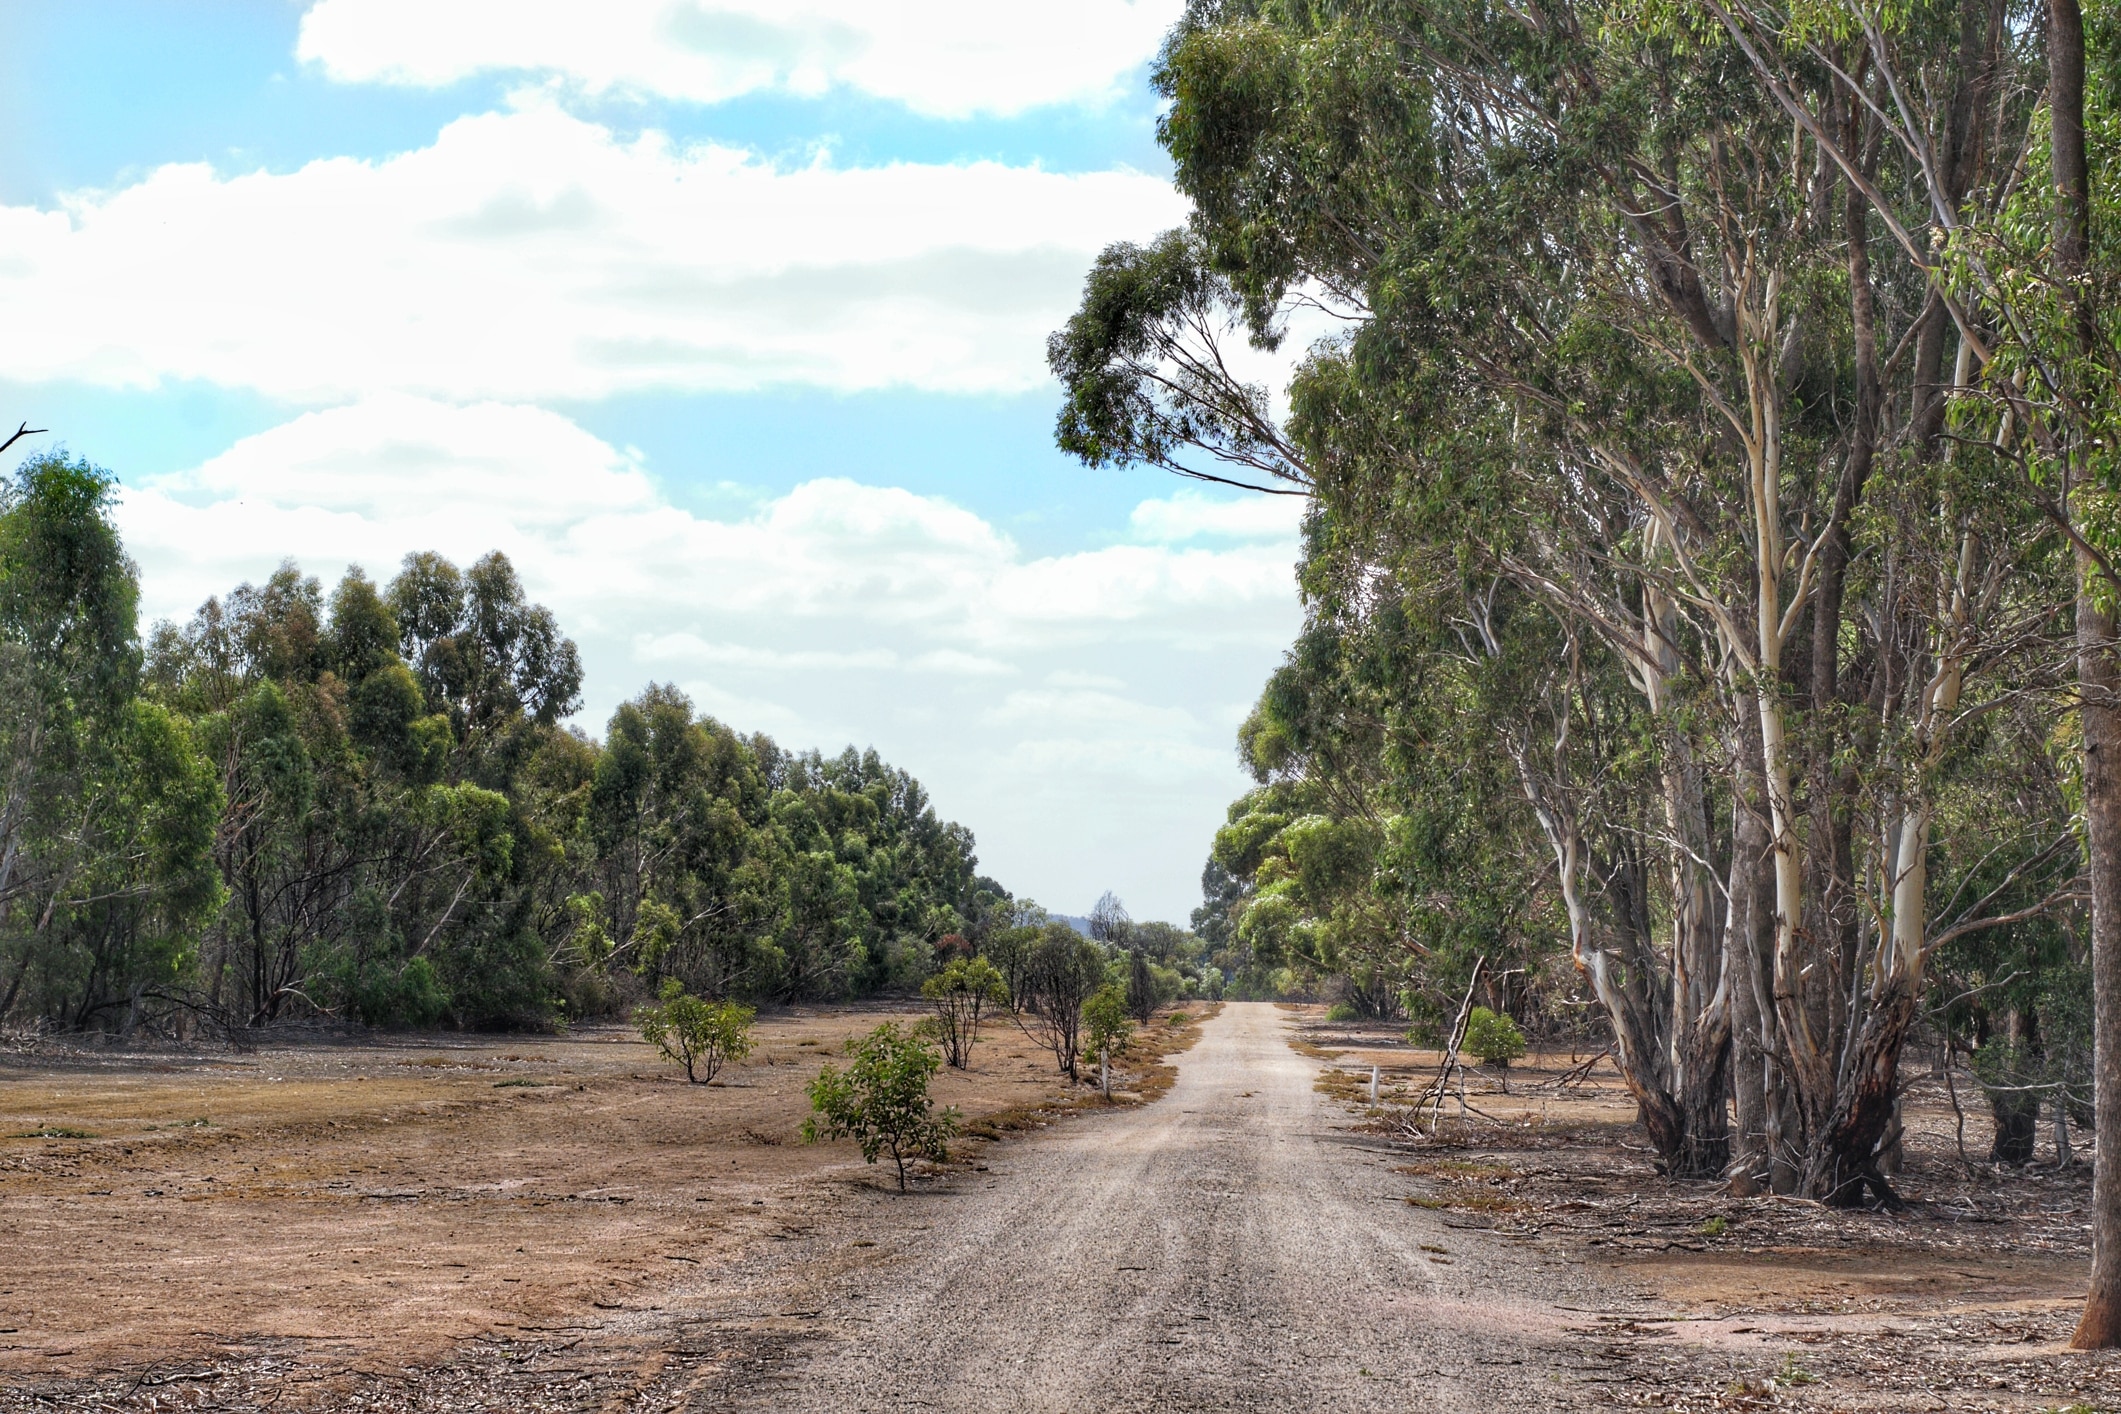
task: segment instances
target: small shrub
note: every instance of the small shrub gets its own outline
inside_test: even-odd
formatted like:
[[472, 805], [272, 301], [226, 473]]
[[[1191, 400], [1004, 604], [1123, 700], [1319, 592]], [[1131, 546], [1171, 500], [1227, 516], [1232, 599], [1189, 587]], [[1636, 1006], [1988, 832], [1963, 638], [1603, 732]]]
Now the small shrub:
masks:
[[1107, 1050], [1113, 1057], [1123, 1054], [1134, 1029], [1126, 993], [1118, 986], [1108, 983], [1092, 994], [1083, 1006], [1084, 1042], [1084, 1058], [1094, 1061]]
[[827, 1064], [808, 1089], [814, 1113], [801, 1128], [805, 1144], [825, 1139], [853, 1138], [867, 1163], [874, 1163], [887, 1151], [895, 1161], [900, 1192], [906, 1191], [906, 1159], [917, 1155], [940, 1161], [947, 1158], [947, 1140], [961, 1129], [961, 1117], [954, 1107], [935, 1112], [928, 1084], [943, 1062], [937, 1052], [921, 1038], [890, 1022], [863, 1036], [848, 1041], [849, 1064], [843, 1070]]
[[1526, 1053], [1526, 1042], [1521, 1030], [1509, 1016], [1476, 1006], [1469, 1017], [1464, 1043], [1466, 1050], [1482, 1063], [1506, 1070], [1510, 1062], [1522, 1058]]
[[1356, 1007], [1346, 1002], [1339, 1002], [1330, 1006], [1326, 1013], [1325, 1018], [1328, 1022], [1339, 1023], [1352, 1022], [1360, 1019], [1360, 1013]]
[[1167, 1017], [1167, 1024], [1174, 1027], [1181, 1027], [1189, 1024], [1191, 1019], [1188, 1013], [1184, 1011], [1174, 1011]]
[[644, 1039], [667, 1058], [683, 1066], [691, 1083], [711, 1081], [726, 1062], [744, 1058], [752, 1048], [751, 1029], [756, 1017], [755, 1009], [733, 1002], [710, 1002], [687, 994], [676, 979], [665, 980], [656, 1003], [640, 1007], [635, 1018]]
[[1722, 1215], [1715, 1215], [1704, 1221], [1697, 1229], [1698, 1234], [1707, 1238], [1715, 1238], [1724, 1235], [1728, 1228], [1728, 1220]]

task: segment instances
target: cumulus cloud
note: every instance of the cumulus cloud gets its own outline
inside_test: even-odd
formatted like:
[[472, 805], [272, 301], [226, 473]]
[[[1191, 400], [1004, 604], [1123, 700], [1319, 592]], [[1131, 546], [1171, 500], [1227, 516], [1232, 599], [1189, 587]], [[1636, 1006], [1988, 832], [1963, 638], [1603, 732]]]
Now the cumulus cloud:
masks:
[[590, 679], [584, 725], [597, 730], [615, 703], [651, 680], [673, 681], [736, 727], [771, 731], [793, 745], [872, 744], [928, 781], [942, 808], [979, 832], [985, 866], [1014, 887], [1071, 908], [1113, 886], [1141, 910], [1182, 915], [1221, 806], [1241, 788], [1230, 732], [1298, 624], [1290, 512], [1187, 495], [1143, 503], [1133, 518], [1142, 540], [1069, 555], [1034, 557], [982, 517], [945, 500], [833, 478], [806, 483], [736, 519], [711, 520], [670, 504], [639, 461], [550, 410], [498, 402], [461, 406], [395, 393], [293, 418], [184, 473], [127, 489], [119, 517], [128, 546], [142, 565], [147, 614], [183, 618], [207, 595], [270, 572], [283, 554], [329, 581], [352, 563], [385, 580], [408, 551], [434, 548], [462, 562], [500, 548], [581, 644]]
[[1153, 54], [1182, 9], [1177, 0], [910, 0], [606, 0], [593, 6], [566, 0], [320, 0], [303, 17], [297, 53], [337, 80], [438, 88], [484, 72], [550, 74], [585, 92], [715, 103], [759, 90], [811, 95], [842, 87], [896, 102], [932, 116], [1010, 115], [1044, 105], [1104, 102]]
[[425, 147], [381, 160], [321, 159], [292, 172], [224, 175], [204, 165], [167, 165], [130, 186], [67, 195], [56, 209], [0, 206], [0, 320], [36, 334], [0, 344], [0, 377], [137, 387], [193, 378], [309, 404], [343, 402], [388, 388], [464, 401], [599, 397], [638, 389], [737, 390], [796, 383], [848, 391], [893, 386], [960, 392], [1022, 391], [1043, 381], [1043, 336], [1071, 312], [1091, 258], [1108, 241], [1143, 237], [1183, 220], [1183, 205], [1166, 182], [1128, 171], [1068, 175], [1000, 164], [783, 167], [728, 146], [680, 146], [653, 130], [630, 140], [533, 97], [514, 109], [456, 120]]

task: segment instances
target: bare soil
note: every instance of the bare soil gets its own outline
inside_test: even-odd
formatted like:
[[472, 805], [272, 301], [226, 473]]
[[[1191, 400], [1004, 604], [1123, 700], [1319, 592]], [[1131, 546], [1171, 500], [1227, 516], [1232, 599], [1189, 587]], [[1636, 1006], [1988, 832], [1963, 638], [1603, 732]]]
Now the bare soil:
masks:
[[[1991, 1129], [1980, 1097], [1920, 1073], [1909, 1058], [1904, 1165], [1894, 1180], [1907, 1209], [1844, 1212], [1793, 1197], [1730, 1198], [1719, 1184], [1668, 1182], [1656, 1172], [1625, 1090], [1608, 1061], [1583, 1071], [1591, 1052], [1536, 1055], [1501, 1072], [1475, 1069], [1460, 1107], [1456, 1094], [1416, 1115], [1411, 1107], [1439, 1075], [1441, 1055], [1408, 1045], [1393, 1026], [1327, 1024], [1319, 1008], [1291, 1008], [1295, 1046], [1327, 1063], [1318, 1082], [1360, 1129], [1401, 1151], [1407, 1202], [1539, 1251], [1558, 1253], [1613, 1283], [1615, 1305], [1580, 1333], [1599, 1341], [1614, 1365], [1614, 1402], [1656, 1409], [2010, 1410], [2121, 1409], [2121, 1358], [2066, 1351], [2081, 1305], [2090, 1256], [2088, 1153], [2059, 1165], [2043, 1132], [2041, 1162], [2018, 1169], [1985, 1162]], [[1367, 1104], [1371, 1067], [1377, 1067], [1381, 1104]]]
[[[1233, 1006], [1206, 1025], [1156, 1026], [1113, 1106], [1054, 1077], [1050, 1060], [1012, 1029], [991, 1032], [970, 1075], [946, 1071], [937, 1092], [972, 1120], [952, 1166], [925, 1169], [906, 1198], [847, 1146], [798, 1143], [807, 1082], [842, 1039], [903, 1011], [828, 1008], [763, 1019], [759, 1051], [713, 1086], [690, 1086], [628, 1033], [303, 1042], [233, 1057], [43, 1048], [1, 1057], [0, 1177], [0, 1408], [449, 1410], [902, 1409], [1522, 1409], [2121, 1410], [2121, 1360], [2064, 1352], [2088, 1256], [2086, 1165], [2003, 1172], [1958, 1158], [1957, 1122], [1941, 1089], [1915, 1088], [1902, 1213], [1836, 1213], [1792, 1199], [1738, 1199], [1657, 1176], [1609, 1067], [1576, 1077], [1565, 1053], [1481, 1077], [1435, 1128], [1406, 1109], [1437, 1063], [1384, 1027], [1328, 1026], [1317, 1009]], [[1968, 1114], [1968, 1153], [1980, 1159], [1988, 1124]]]
[[[693, 1085], [629, 1031], [604, 1027], [569, 1036], [308, 1038], [243, 1054], [152, 1054], [46, 1044], [0, 1055], [0, 1404], [39, 1392], [57, 1398], [261, 1351], [316, 1371], [400, 1369], [443, 1360], [469, 1343], [547, 1331], [637, 1307], [684, 1275], [719, 1268], [803, 1233], [836, 1210], [845, 1187], [890, 1181], [848, 1145], [802, 1145], [807, 1084], [847, 1037], [912, 1012], [869, 1008], [798, 1011], [761, 1018], [754, 1054], [709, 1084]], [[970, 1072], [942, 1071], [934, 1093], [988, 1137], [1044, 1124], [1085, 1100], [1054, 1076], [1051, 1060], [1007, 1024], [986, 1031]], [[1169, 1084], [1154, 1073], [1122, 1078], [1121, 1101], [1139, 1100], [1140, 1083]], [[1198, 1032], [1159, 1024], [1154, 1036], [1172, 1046]]]

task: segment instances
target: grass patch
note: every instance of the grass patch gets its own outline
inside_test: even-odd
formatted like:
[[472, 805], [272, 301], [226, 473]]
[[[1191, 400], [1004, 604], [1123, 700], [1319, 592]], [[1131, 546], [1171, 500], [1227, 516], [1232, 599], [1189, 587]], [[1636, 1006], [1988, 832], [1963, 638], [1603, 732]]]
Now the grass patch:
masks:
[[559, 1082], [525, 1078], [520, 1078], [495, 1082], [493, 1088], [547, 1088], [557, 1086]]
[[1507, 1165], [1492, 1161], [1461, 1159], [1439, 1159], [1418, 1161], [1394, 1167], [1393, 1172], [1419, 1177], [1434, 1177], [1463, 1182], [1503, 1180], [1516, 1177], [1516, 1171]]
[[1409, 1196], [1405, 1201], [1411, 1206], [1432, 1211], [1453, 1211], [1494, 1214], [1519, 1212], [1525, 1210], [1526, 1204], [1506, 1195], [1485, 1192], [1459, 1190], [1435, 1197]]
[[15, 1134], [8, 1137], [23, 1139], [92, 1139], [98, 1137], [93, 1133], [84, 1129], [62, 1126], [46, 1126], [34, 1130]]
[[961, 1137], [997, 1141], [1005, 1135], [1035, 1128], [1047, 1123], [1073, 1105], [1067, 1102], [1049, 1102], [1011, 1107], [965, 1121], [960, 1130]]
[[1714, 1215], [1700, 1224], [1696, 1231], [1701, 1237], [1714, 1238], [1723, 1236], [1728, 1229], [1728, 1220], [1722, 1215]]
[[1785, 1357], [1782, 1367], [1772, 1379], [1772, 1384], [1782, 1387], [1799, 1387], [1816, 1383], [1817, 1377], [1811, 1373], [1798, 1363], [1798, 1355], [1794, 1352], [1788, 1352]]
[[1291, 1049], [1304, 1056], [1328, 1062], [1338, 1060], [1345, 1052], [1341, 1050], [1329, 1049], [1319, 1046], [1301, 1034], [1292, 1034], [1287, 1041]]
[[1530, 1206], [1525, 1200], [1496, 1187], [1518, 1176], [1510, 1166], [1492, 1161], [1465, 1159], [1435, 1159], [1394, 1166], [1393, 1172], [1429, 1179], [1437, 1184], [1439, 1192], [1429, 1196], [1410, 1196], [1406, 1201], [1412, 1206], [1432, 1210], [1500, 1214], [1522, 1212]]

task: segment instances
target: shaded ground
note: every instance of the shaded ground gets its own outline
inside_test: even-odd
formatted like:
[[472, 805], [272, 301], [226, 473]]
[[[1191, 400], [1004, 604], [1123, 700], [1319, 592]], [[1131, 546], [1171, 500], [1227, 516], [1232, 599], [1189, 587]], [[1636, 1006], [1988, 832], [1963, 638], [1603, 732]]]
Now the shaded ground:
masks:
[[[1913, 1078], [1905, 1100], [1906, 1164], [1896, 1178], [1907, 1212], [1837, 1212], [1794, 1198], [1729, 1199], [1716, 1184], [1667, 1183], [1654, 1172], [1627, 1095], [1607, 1062], [1582, 1073], [1579, 1056], [1555, 1055], [1512, 1066], [1508, 1077], [1477, 1073], [1466, 1088], [1469, 1107], [1409, 1108], [1436, 1077], [1440, 1056], [1408, 1047], [1393, 1027], [1329, 1025], [1315, 1008], [1297, 1008], [1293, 1044], [1327, 1064], [1319, 1082], [1361, 1131], [1398, 1150], [1407, 1203], [1441, 1214], [1455, 1227], [1481, 1230], [1584, 1265], [1614, 1285], [1613, 1305], [1580, 1333], [1598, 1341], [1629, 1380], [1613, 1388], [1615, 1402], [1659, 1409], [2046, 1410], [2080, 1405], [2121, 1410], [2121, 1363], [2063, 1349], [2078, 1316], [2090, 1257], [2089, 1162], [2039, 1164], [2015, 1171], [1983, 1163], [1990, 1125], [1979, 1108], [1961, 1118], [1941, 1077]], [[1377, 1066], [1381, 1105], [1367, 1104], [1371, 1066]]]
[[[980, 1120], [958, 1166], [902, 1200], [846, 1149], [792, 1143], [820, 1056], [879, 1014], [844, 1010], [768, 1020], [760, 1053], [718, 1087], [686, 1087], [624, 1034], [292, 1047], [243, 1057], [0, 1057], [0, 1136], [78, 1129], [95, 1138], [0, 1138], [0, 1408], [640, 1409], [819, 1408], [1764, 1409], [2121, 1409], [2116, 1361], [2061, 1353], [2085, 1264], [2084, 1170], [2004, 1179], [1958, 1163], [1949, 1108], [1915, 1105], [1906, 1215], [1834, 1214], [1791, 1200], [1734, 1201], [1653, 1175], [1609, 1071], [1563, 1086], [1568, 1057], [1512, 1075], [1509, 1098], [1476, 1085], [1470, 1113], [1417, 1136], [1391, 1100], [1434, 1063], [1384, 1030], [1324, 1026], [1316, 1010], [1232, 1006], [1186, 1056], [1165, 1098], [1110, 1114], [1051, 1083], [1049, 1062], [1011, 1031], [941, 1093]], [[1162, 1050], [1198, 1031], [1157, 1027]], [[1373, 1059], [1385, 1105], [1366, 1104]]]

